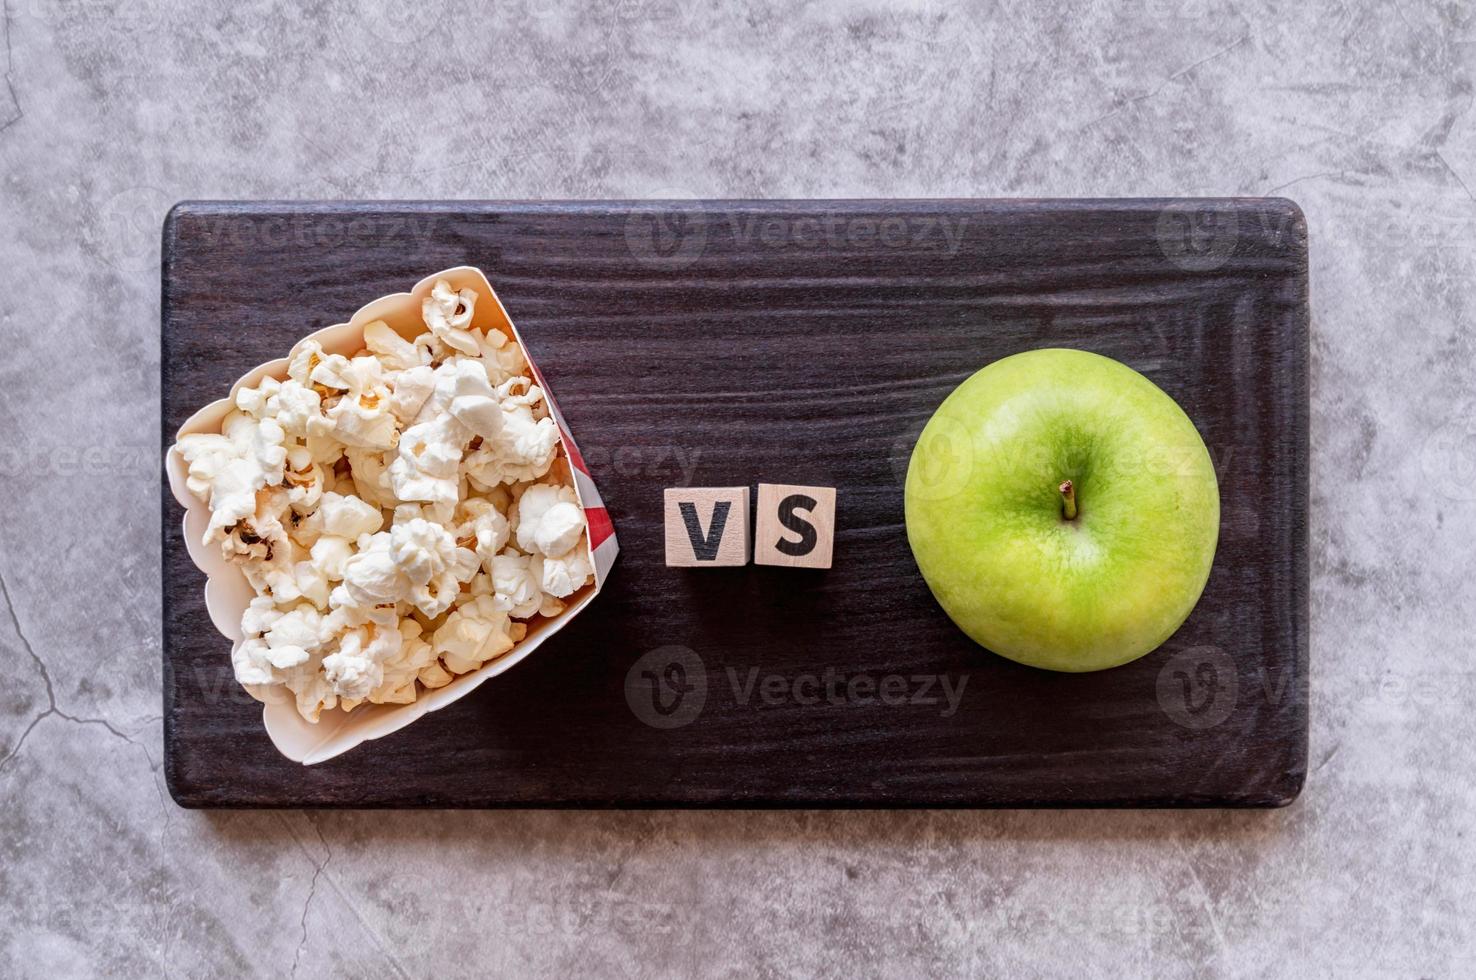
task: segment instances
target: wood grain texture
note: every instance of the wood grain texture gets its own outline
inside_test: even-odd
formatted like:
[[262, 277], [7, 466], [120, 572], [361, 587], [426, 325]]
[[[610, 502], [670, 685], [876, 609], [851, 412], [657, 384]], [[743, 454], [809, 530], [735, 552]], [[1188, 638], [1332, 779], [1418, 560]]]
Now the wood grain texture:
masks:
[[[205, 618], [201, 581], [180, 540], [180, 509], [164, 491], [164, 689], [167, 781], [177, 801], [189, 806], [1273, 806], [1293, 799], [1305, 778], [1307, 715], [1308, 284], [1305, 219], [1287, 200], [1039, 201], [319, 204], [182, 204], [165, 223], [163, 302], [163, 438], [250, 366], [285, 353], [297, 338], [437, 269], [468, 262], [487, 271], [555, 392], [609, 506], [623, 549], [604, 595], [533, 658], [454, 705], [329, 763], [305, 769], [278, 756], [261, 728], [260, 710], [232, 681], [227, 644]], [[1039, 346], [1082, 347], [1125, 361], [1174, 396], [1198, 425], [1218, 466], [1224, 511], [1219, 549], [1202, 602], [1166, 646], [1137, 662], [1099, 675], [1050, 675], [990, 655], [956, 630], [932, 600], [912, 561], [902, 523], [902, 480], [913, 439], [949, 390], [990, 360]], [[662, 489], [672, 485], [731, 486], [780, 475], [789, 482], [837, 487], [842, 498], [833, 569], [675, 569], [664, 566]], [[646, 703], [651, 695], [669, 695], [659, 716]]]

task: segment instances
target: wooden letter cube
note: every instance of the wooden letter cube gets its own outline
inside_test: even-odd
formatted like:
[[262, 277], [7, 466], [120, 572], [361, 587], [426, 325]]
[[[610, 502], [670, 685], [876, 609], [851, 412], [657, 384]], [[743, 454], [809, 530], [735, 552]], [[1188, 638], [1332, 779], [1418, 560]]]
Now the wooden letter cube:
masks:
[[667, 488], [664, 492], [665, 559], [668, 567], [688, 567], [740, 566], [748, 564], [750, 545], [750, 494], [748, 486], [723, 488]]
[[832, 561], [836, 506], [836, 488], [765, 484], [759, 483], [757, 496], [754, 558], [755, 564], [811, 568], [830, 568]]

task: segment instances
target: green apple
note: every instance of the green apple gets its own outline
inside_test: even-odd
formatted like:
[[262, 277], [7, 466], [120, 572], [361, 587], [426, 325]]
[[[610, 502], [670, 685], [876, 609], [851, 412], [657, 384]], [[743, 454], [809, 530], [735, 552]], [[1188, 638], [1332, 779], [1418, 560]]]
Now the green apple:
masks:
[[1012, 660], [1050, 670], [1080, 672], [1115, 667], [1145, 655], [1166, 641], [1186, 619], [1203, 592], [1215, 554], [1219, 524], [1219, 492], [1211, 457], [1193, 423], [1175, 401], [1141, 374], [1110, 358], [1078, 350], [1040, 349], [1004, 358], [973, 374], [944, 400], [924, 429], [913, 451], [905, 484], [905, 517], [909, 541], [922, 575], [948, 616], [977, 643]]

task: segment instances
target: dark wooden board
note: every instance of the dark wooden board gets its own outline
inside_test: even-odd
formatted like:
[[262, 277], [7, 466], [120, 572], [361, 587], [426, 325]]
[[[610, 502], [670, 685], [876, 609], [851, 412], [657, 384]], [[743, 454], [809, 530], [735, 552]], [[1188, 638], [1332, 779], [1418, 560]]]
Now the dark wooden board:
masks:
[[[488, 273], [558, 398], [608, 504], [623, 548], [604, 595], [534, 657], [452, 706], [323, 765], [305, 768], [278, 756], [261, 727], [259, 707], [234, 688], [226, 644], [205, 616], [199, 574], [181, 544], [178, 506], [164, 491], [164, 700], [168, 785], [183, 806], [807, 806], [1279, 806], [1295, 798], [1305, 778], [1308, 675], [1308, 281], [1305, 219], [1288, 200], [316, 204], [199, 202], [176, 207], [164, 226], [162, 420], [166, 446], [179, 423], [256, 363], [284, 354], [298, 338], [440, 268], [473, 263]], [[973, 645], [941, 614], [916, 571], [904, 534], [901, 479], [914, 435], [943, 398], [970, 373], [996, 358], [1044, 345], [1086, 348], [1132, 364], [1176, 398], [1200, 428], [1220, 470], [1224, 524], [1210, 583], [1188, 623], [1160, 650], [1128, 666], [1093, 675], [1056, 675], [1012, 664]], [[833, 569], [670, 570], [663, 566], [662, 488], [679, 484], [727, 486], [765, 482], [835, 485], [840, 493]], [[692, 650], [688, 683], [707, 682], [700, 714], [681, 728], [650, 727], [629, 704], [650, 694], [636, 661], [663, 646]], [[925, 675], [965, 684], [957, 712], [918, 702]], [[904, 703], [884, 703], [867, 690], [891, 674], [905, 678]]]

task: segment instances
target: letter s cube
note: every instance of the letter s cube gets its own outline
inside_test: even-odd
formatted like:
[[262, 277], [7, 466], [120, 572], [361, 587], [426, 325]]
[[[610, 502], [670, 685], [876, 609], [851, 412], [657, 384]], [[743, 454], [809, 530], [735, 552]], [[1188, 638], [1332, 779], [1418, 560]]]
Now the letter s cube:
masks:
[[808, 568], [831, 568], [836, 510], [836, 488], [767, 484], [759, 483], [757, 496], [754, 558], [755, 564]]

